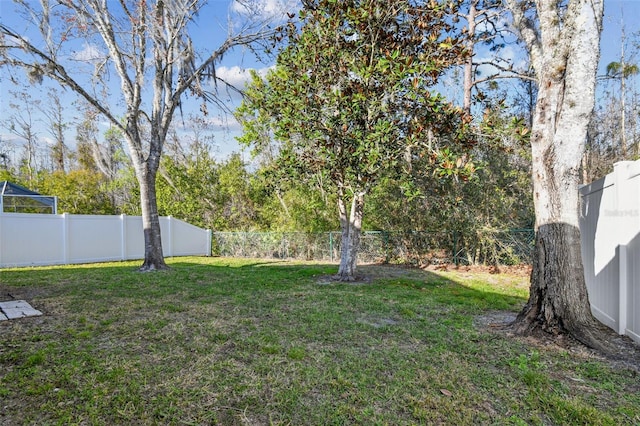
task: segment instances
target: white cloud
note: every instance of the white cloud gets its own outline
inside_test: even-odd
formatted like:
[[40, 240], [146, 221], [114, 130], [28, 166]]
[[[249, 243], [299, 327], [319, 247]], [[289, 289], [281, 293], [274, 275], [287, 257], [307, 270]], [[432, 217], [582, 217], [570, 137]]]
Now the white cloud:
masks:
[[210, 120], [210, 125], [213, 127], [214, 131], [226, 133], [239, 132], [242, 130], [242, 126], [236, 119], [233, 115], [228, 115], [222, 116]]
[[494, 63], [498, 63], [505, 68], [511, 64], [515, 72], [526, 72], [528, 64], [525, 52], [517, 46], [509, 45], [503, 48], [498, 52], [491, 52], [488, 50], [480, 50], [474, 60], [480, 63], [480, 62], [484, 63], [478, 67], [478, 77], [483, 78], [500, 72], [499, 69], [492, 65]]
[[216, 76], [220, 79], [240, 90], [244, 89], [251, 79], [251, 72], [252, 70], [256, 71], [259, 75], [264, 76], [273, 67], [267, 67], [258, 69], [244, 68], [237, 66], [228, 67], [224, 66], [216, 68]]
[[56, 144], [56, 140], [51, 137], [47, 136], [44, 136], [40, 138], [40, 141], [45, 143], [48, 146], [52, 146]]
[[285, 18], [287, 13], [295, 13], [301, 8], [299, 0], [235, 0], [230, 4], [231, 11], [244, 15], [250, 16], [266, 20], [277, 19], [281, 19]]
[[14, 144], [19, 143], [23, 143], [24, 141], [23, 139], [18, 137], [12, 133], [0, 133], [0, 148], [5, 148], [9, 147], [13, 148]]
[[96, 45], [90, 44], [85, 44], [82, 50], [73, 52], [72, 57], [73, 60], [85, 62], [90, 62], [102, 60], [105, 56], [98, 48]]

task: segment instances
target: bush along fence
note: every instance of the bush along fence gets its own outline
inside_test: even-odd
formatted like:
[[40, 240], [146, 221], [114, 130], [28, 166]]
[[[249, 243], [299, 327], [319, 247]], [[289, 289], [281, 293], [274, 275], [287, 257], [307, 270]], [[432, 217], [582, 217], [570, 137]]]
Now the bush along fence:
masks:
[[[484, 229], [473, 232], [447, 231], [365, 231], [362, 235], [358, 261], [362, 263], [390, 263], [419, 265], [442, 264], [471, 264], [506, 265], [527, 264], [531, 262], [534, 245], [534, 229], [493, 230]], [[341, 232], [310, 233], [294, 232], [214, 232], [212, 239], [212, 254], [221, 256], [288, 259], [327, 261], [334, 262], [340, 259]]]

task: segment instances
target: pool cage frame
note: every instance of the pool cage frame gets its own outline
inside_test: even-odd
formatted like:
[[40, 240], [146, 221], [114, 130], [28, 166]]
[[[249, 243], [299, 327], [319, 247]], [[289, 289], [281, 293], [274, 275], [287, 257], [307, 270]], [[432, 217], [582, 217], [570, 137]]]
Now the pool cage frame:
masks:
[[0, 214], [9, 213], [29, 213], [52, 214], [57, 214], [57, 197], [43, 195], [16, 184], [3, 180], [0, 184]]

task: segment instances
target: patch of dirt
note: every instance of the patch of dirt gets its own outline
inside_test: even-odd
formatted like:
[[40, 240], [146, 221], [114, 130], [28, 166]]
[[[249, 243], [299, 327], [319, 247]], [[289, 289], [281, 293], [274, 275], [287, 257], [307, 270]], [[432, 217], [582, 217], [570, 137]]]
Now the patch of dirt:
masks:
[[530, 276], [532, 267], [526, 264], [518, 265], [466, 265], [444, 264], [439, 264], [437, 265], [430, 265], [419, 268], [421, 269], [431, 271], [451, 271], [462, 272], [479, 273], [502, 274], [506, 274], [520, 276]]
[[25, 300], [35, 309], [41, 311], [44, 316], [20, 318], [20, 321], [28, 320], [37, 322], [46, 321], [45, 317], [64, 314], [66, 312], [63, 307], [61, 301], [51, 301], [50, 296], [53, 289], [49, 286], [41, 286], [33, 285], [17, 287], [10, 286], [0, 283], [0, 302], [18, 300]]
[[405, 276], [411, 276], [415, 277], [419, 275], [424, 271], [431, 272], [463, 272], [472, 274], [476, 273], [501, 274], [522, 277], [529, 276], [531, 272], [531, 265], [505, 266], [494, 267], [496, 266], [442, 264], [425, 266], [379, 264], [373, 263], [358, 266], [358, 274], [353, 281], [348, 282], [337, 279], [335, 275], [324, 275], [317, 278], [317, 283], [325, 285], [343, 282], [353, 284], [368, 284], [379, 278], [395, 278]]
[[475, 318], [474, 322], [477, 327], [484, 328], [493, 328], [502, 329], [506, 327], [513, 322], [516, 318], [517, 314], [513, 312], [509, 311], [492, 311], [476, 317]]
[[358, 273], [353, 281], [342, 281], [334, 275], [325, 275], [317, 277], [316, 282], [322, 285], [340, 283], [359, 285], [365, 284], [369, 284], [377, 279], [394, 278], [406, 276], [414, 276], [422, 274], [422, 270], [418, 268], [414, 267], [399, 265], [373, 264], [358, 265]]
[[42, 288], [35, 286], [15, 287], [11, 287], [0, 284], [0, 301], [22, 300], [26, 300], [28, 301], [38, 297], [46, 294], [46, 290]]

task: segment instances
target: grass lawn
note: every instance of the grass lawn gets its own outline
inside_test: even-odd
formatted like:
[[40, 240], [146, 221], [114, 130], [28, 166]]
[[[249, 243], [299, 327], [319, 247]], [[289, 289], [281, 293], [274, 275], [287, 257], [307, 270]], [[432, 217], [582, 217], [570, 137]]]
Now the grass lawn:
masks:
[[527, 277], [461, 272], [438, 273], [379, 266], [361, 268], [375, 278], [365, 284], [328, 283], [319, 278], [336, 272], [336, 265], [195, 257], [167, 259], [173, 270], [159, 273], [138, 273], [134, 262], [0, 270], [0, 300], [25, 299], [44, 316], [0, 322], [0, 424], [96, 424], [257, 425], [268, 424], [316, 425], [509, 424], [640, 424], [640, 378], [630, 369], [615, 368], [585, 351], [566, 350], [552, 345], [536, 344], [498, 332], [479, 318], [506, 312], [517, 312], [526, 302]]

